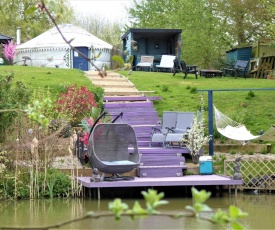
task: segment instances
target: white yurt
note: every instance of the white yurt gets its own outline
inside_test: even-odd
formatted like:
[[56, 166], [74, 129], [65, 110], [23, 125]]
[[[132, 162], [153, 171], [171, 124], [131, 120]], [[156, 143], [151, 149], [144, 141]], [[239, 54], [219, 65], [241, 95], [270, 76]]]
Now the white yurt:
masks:
[[[70, 47], [64, 40], [56, 27], [55, 27], [38, 36], [25, 43], [18, 45], [16, 49], [17, 52], [15, 61], [20, 65], [53, 67], [60, 68], [74, 68], [86, 71], [95, 69], [95, 67]], [[111, 57], [112, 45], [111, 45], [96, 37], [80, 27], [69, 24], [63, 24], [58, 26], [61, 32], [67, 41], [71, 41], [70, 44], [84, 55], [90, 58], [97, 57], [94, 59], [94, 63], [100, 70], [104, 64], [110, 68], [111, 62]], [[101, 53], [99, 57], [96, 56]]]

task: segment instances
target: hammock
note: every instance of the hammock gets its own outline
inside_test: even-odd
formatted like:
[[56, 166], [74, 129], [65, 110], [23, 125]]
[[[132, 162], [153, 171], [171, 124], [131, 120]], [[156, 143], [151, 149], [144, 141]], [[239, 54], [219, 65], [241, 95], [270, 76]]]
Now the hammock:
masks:
[[255, 136], [249, 132], [245, 126], [245, 125], [239, 123], [231, 119], [222, 113], [214, 106], [215, 119], [216, 123], [216, 127], [219, 133], [220, 133], [224, 136], [230, 139], [241, 141], [246, 141], [256, 139], [260, 137], [260, 135]]

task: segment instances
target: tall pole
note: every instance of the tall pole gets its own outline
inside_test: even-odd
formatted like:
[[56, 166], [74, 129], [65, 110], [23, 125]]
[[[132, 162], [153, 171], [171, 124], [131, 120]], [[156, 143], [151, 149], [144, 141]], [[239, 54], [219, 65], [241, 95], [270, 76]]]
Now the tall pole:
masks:
[[208, 124], [209, 136], [210, 134], [212, 138], [210, 139], [209, 144], [209, 155], [212, 156], [214, 155], [214, 150], [213, 133], [213, 92], [212, 90], [208, 90]]

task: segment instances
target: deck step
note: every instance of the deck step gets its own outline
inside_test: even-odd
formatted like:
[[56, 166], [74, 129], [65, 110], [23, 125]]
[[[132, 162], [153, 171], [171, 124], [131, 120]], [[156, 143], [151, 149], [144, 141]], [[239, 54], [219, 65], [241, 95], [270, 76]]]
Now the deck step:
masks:
[[[104, 105], [105, 109], [110, 115], [114, 117], [123, 111], [123, 116], [117, 122], [125, 123], [131, 125], [135, 131], [139, 152], [141, 156], [140, 164], [137, 169], [137, 175], [140, 177], [179, 177], [183, 176], [183, 170], [187, 169], [185, 162], [184, 154], [188, 154], [191, 152], [186, 147], [178, 148], [163, 148], [159, 142], [159, 146], [149, 147], [152, 133], [152, 127], [160, 127], [160, 119], [152, 101], [148, 100], [144, 97], [138, 95], [139, 100], [135, 100], [134, 96], [121, 97], [117, 96], [113, 101], [110, 96], [105, 96], [105, 101]], [[126, 97], [130, 100], [125, 100]]]
[[131, 96], [133, 97], [127, 96], [104, 96], [103, 100], [107, 102], [118, 101], [116, 102], [123, 101], [144, 101], [151, 100], [149, 101], [157, 100], [161, 100], [161, 97], [159, 96]]
[[186, 147], [178, 148], [171, 148], [155, 147], [142, 147], [144, 148], [139, 148], [139, 153], [142, 154], [190, 154], [190, 150]]
[[172, 156], [168, 155], [164, 156], [162, 156], [162, 154], [157, 154], [149, 156], [147, 155], [142, 155], [141, 158], [140, 162], [140, 166], [184, 166], [185, 162], [185, 158], [182, 156], [176, 156], [178, 155]]
[[137, 176], [140, 177], [182, 177], [183, 175], [183, 170], [187, 169], [187, 166], [185, 165], [183, 166], [139, 166], [137, 170]]

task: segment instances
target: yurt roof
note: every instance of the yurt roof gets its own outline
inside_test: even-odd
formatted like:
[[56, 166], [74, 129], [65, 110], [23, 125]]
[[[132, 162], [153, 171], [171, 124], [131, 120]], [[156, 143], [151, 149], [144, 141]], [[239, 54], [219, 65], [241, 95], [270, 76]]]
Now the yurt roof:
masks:
[[[96, 49], [112, 49], [112, 45], [111, 45], [104, 41], [98, 38], [87, 31], [77, 26], [70, 24], [63, 24], [58, 26], [61, 32], [68, 41], [72, 40], [71, 45], [75, 47], [89, 47], [93, 46]], [[30, 40], [29, 41], [17, 46], [17, 49], [43, 48], [57, 48], [70, 47], [63, 39], [61, 35], [58, 31], [56, 27], [53, 28]]]

